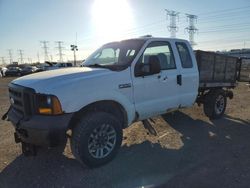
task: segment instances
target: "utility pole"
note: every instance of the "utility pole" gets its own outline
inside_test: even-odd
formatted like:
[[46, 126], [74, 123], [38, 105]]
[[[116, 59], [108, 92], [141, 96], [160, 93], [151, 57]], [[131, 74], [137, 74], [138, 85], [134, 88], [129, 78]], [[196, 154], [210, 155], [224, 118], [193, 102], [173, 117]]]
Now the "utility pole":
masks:
[[38, 63], [40, 63], [40, 59], [39, 52], [37, 52], [37, 57]]
[[3, 57], [1, 57], [2, 64], [4, 65], [5, 63], [5, 58]]
[[23, 64], [23, 50], [19, 49], [18, 51], [20, 56], [20, 64]]
[[44, 51], [44, 61], [49, 61], [48, 48], [48, 43], [50, 42], [46, 41], [40, 41], [40, 42], [42, 45], [42, 47]]
[[179, 20], [179, 12], [173, 11], [174, 10], [169, 10], [165, 9], [166, 13], [167, 13], [167, 17], [166, 17], [168, 21], [168, 17], [170, 20], [170, 25], [167, 27], [170, 32], [170, 37], [172, 38], [176, 38], [176, 34], [178, 30], [177, 23], [176, 25], [177, 19], [178, 18]]
[[12, 50], [10, 49], [8, 49], [9, 59], [11, 65], [13, 62]]
[[78, 51], [78, 49], [77, 45], [72, 45], [70, 46], [72, 51], [73, 51], [74, 57], [74, 66], [76, 66], [76, 51]]
[[55, 43], [59, 46], [55, 48], [57, 48], [59, 53], [56, 55], [59, 55], [59, 62], [62, 63], [63, 61], [63, 56], [64, 54], [62, 52], [63, 46], [62, 48], [63, 42], [61, 41], [56, 41]]
[[195, 42], [194, 39], [194, 35], [198, 30], [195, 26], [195, 22], [197, 22], [197, 18], [198, 18], [196, 15], [186, 14], [188, 22], [189, 22], [189, 26], [187, 27], [186, 28], [186, 29], [189, 34], [189, 40], [192, 47], [197, 44]]
[[32, 63], [32, 58], [28, 58], [28, 61], [31, 65]]

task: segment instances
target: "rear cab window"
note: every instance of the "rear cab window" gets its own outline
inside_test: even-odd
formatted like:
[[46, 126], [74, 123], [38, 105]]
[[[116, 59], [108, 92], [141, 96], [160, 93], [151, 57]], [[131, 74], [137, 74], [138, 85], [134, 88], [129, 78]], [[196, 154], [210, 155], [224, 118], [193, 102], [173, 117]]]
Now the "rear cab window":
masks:
[[178, 52], [181, 62], [182, 68], [193, 68], [193, 64], [189, 50], [186, 44], [187, 43], [181, 42], [176, 42], [176, 45]]

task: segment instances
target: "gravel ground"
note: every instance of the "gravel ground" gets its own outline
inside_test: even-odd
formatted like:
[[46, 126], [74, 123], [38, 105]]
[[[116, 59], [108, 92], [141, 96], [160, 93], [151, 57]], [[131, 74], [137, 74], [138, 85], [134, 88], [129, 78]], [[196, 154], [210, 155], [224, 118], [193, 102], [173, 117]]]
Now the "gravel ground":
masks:
[[[221, 120], [211, 121], [204, 115], [201, 107], [195, 106], [192, 108], [153, 118], [148, 122], [150, 129], [145, 129], [141, 122], [136, 123], [130, 127], [124, 130], [124, 136], [123, 145], [119, 153], [115, 159], [107, 165], [94, 169], [90, 169], [84, 166], [80, 166], [72, 155], [68, 143], [64, 151], [62, 148], [39, 151], [39, 155], [35, 157], [24, 157], [20, 151], [20, 145], [14, 143], [13, 132], [15, 131], [9, 122], [0, 121], [0, 188], [11, 187], [76, 187], [151, 187], [157, 186], [164, 187], [188, 187], [192, 188], [199, 187], [205, 188], [218, 187], [250, 187], [250, 90], [245, 84], [241, 84], [234, 91], [235, 96], [233, 100], [229, 101], [225, 116]], [[0, 116], [7, 110], [9, 104], [8, 100], [7, 85], [13, 78], [4, 78], [0, 80]]]

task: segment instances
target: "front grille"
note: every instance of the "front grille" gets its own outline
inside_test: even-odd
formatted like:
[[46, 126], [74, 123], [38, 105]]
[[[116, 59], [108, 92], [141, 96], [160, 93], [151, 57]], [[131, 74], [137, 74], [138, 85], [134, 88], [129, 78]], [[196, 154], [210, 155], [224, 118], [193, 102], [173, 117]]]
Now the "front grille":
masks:
[[34, 90], [29, 88], [28, 88], [13, 84], [10, 84], [9, 87], [9, 95], [12, 109], [16, 112], [16, 114], [20, 116], [21, 117], [26, 117], [32, 115], [34, 103]]

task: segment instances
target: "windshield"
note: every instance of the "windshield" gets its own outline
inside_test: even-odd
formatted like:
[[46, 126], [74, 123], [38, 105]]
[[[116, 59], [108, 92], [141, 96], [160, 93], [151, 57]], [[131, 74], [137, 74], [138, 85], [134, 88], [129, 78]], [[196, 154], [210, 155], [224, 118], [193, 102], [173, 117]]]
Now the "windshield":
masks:
[[141, 48], [145, 41], [137, 39], [132, 39], [134, 40], [129, 40], [118, 42], [109, 43], [103, 46], [87, 58], [83, 64], [84, 67], [94, 67], [107, 68], [113, 70], [121, 70], [125, 69], [129, 66], [136, 56]]

